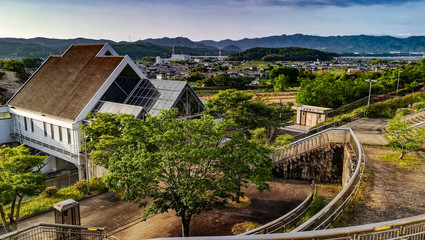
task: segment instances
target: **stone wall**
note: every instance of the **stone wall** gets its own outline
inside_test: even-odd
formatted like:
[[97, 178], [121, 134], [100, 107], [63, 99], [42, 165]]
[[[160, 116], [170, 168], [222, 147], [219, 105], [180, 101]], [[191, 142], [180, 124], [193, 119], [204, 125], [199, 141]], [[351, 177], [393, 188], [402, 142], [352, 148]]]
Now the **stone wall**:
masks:
[[[346, 155], [344, 145], [339, 143], [329, 143], [329, 144], [316, 148], [293, 157], [287, 158], [281, 161], [276, 162], [273, 171], [274, 175], [288, 179], [307, 180], [315, 180], [316, 182], [337, 183], [342, 183], [343, 169], [348, 172], [349, 164], [344, 166], [344, 157]], [[349, 180], [351, 174], [345, 176], [344, 179], [348, 178]]]

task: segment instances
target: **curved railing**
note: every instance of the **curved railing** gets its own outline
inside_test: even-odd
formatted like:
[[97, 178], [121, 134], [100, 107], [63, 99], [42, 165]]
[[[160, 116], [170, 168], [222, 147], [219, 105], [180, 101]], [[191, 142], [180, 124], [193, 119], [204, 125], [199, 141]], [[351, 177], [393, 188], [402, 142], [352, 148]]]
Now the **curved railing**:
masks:
[[297, 225], [313, 203], [314, 198], [317, 188], [313, 181], [312, 188], [310, 193], [304, 201], [294, 209], [288, 213], [281, 217], [259, 227], [241, 234], [239, 235], [248, 235], [267, 234], [286, 231], [296, 226]]
[[328, 204], [319, 212], [307, 221], [293, 230], [293, 232], [297, 232], [309, 230], [313, 230], [327, 228], [340, 215], [351, 199], [359, 185], [364, 170], [365, 158], [363, 148], [352, 130], [348, 128], [331, 128], [310, 136], [301, 140], [296, 141], [291, 144], [289, 149], [281, 151], [279, 156], [275, 157], [274, 161], [279, 161], [278, 158], [281, 157], [282, 159], [305, 152], [331, 142], [337, 142], [350, 145], [356, 156], [356, 167], [349, 180], [340, 193]]
[[[201, 240], [243, 240], [298, 240], [321, 239], [350, 240], [363, 240], [404, 239], [416, 239], [420, 240], [425, 239], [425, 214], [418, 216], [396, 220], [377, 223], [341, 228], [330, 229], [310, 231], [274, 234], [270, 234], [243, 236], [220, 236], [194, 237], [186, 238], [184, 239]], [[177, 238], [159, 238], [162, 240], [171, 240]]]

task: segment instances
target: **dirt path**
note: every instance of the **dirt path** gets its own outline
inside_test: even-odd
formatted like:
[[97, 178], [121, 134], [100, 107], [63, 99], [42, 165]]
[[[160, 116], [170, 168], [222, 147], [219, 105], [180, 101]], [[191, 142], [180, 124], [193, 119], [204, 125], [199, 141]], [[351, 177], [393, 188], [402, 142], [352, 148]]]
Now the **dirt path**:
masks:
[[408, 169], [381, 159], [377, 156], [387, 153], [394, 152], [390, 148], [374, 146], [364, 146], [366, 157], [366, 173], [368, 176], [365, 182], [366, 199], [364, 203], [364, 207], [361, 212], [358, 212], [355, 220], [349, 225], [358, 225], [376, 222], [392, 220], [423, 214], [425, 211], [425, 200], [424, 196], [425, 186], [425, 152], [419, 152], [417, 153], [423, 161], [423, 164], [412, 169]]
[[[253, 187], [247, 189], [246, 194], [251, 200], [251, 206], [245, 208], [239, 209], [227, 207], [221, 207], [209, 212], [202, 213], [191, 221], [191, 236], [209, 236], [232, 235], [231, 229], [234, 224], [246, 221], [251, 221], [264, 224], [281, 216], [293, 209], [303, 201], [310, 191], [310, 183], [290, 180], [277, 179], [271, 183], [272, 191], [261, 194]], [[120, 232], [113, 234], [114, 239], [126, 239], [126, 240], [165, 237], [176, 237], [181, 236], [181, 228], [180, 219], [171, 212], [163, 214], [157, 215], [149, 219], [145, 222], [137, 222], [132, 226]]]
[[[270, 183], [273, 191], [260, 194], [253, 185], [246, 190], [246, 194], [251, 200], [251, 206], [245, 208], [239, 209], [227, 207], [221, 207], [209, 212], [202, 213], [201, 215], [193, 219], [191, 225], [191, 235], [195, 236], [212, 235], [232, 235], [231, 228], [236, 223], [247, 221], [252, 221], [264, 224], [281, 216], [288, 212], [300, 204], [310, 192], [310, 183], [303, 181], [276, 179]], [[105, 227], [106, 232], [113, 235], [111, 239], [140, 239], [164, 237], [174, 237], [181, 236], [181, 228], [180, 219], [172, 212], [157, 215], [150, 218], [144, 222], [140, 222], [141, 211], [136, 203], [122, 201], [112, 193], [105, 193], [80, 201], [81, 218], [83, 226]], [[53, 223], [54, 219], [53, 210], [27, 219], [20, 222], [19, 229], [37, 222], [48, 222]]]

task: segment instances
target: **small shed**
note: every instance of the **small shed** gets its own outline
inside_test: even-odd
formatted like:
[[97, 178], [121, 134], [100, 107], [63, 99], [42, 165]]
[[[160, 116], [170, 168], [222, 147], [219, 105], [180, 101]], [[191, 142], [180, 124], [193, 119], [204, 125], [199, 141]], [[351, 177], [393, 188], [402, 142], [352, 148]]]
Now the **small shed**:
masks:
[[299, 125], [311, 127], [315, 126], [325, 121], [327, 117], [327, 114], [333, 109], [331, 108], [327, 108], [314, 106], [304, 105], [295, 105], [291, 108], [297, 110], [297, 113], [296, 124]]
[[68, 199], [61, 202], [56, 203], [53, 207], [54, 207], [55, 223], [64, 224], [77, 225], [81, 225], [80, 210], [79, 203], [76, 201], [72, 199]]

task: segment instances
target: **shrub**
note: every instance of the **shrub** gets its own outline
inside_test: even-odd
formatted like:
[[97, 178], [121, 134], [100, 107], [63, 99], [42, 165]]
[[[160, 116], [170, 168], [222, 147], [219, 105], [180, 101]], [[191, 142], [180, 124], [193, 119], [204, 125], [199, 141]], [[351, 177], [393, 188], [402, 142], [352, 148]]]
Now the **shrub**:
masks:
[[87, 182], [86, 180], [82, 180], [78, 182], [73, 186], [74, 188], [75, 189], [85, 194], [86, 193], [88, 192], [87, 186]]
[[232, 228], [232, 233], [235, 235], [237, 235], [245, 232], [256, 228], [261, 226], [260, 224], [252, 222], [243, 222], [241, 223], [235, 224]]
[[101, 192], [105, 192], [109, 190], [108, 189], [105, 184], [102, 178], [100, 178], [94, 177], [96, 178], [92, 178], [89, 180], [89, 184], [90, 190]]
[[53, 186], [54, 187], [47, 187], [41, 194], [42, 196], [47, 197], [51, 197], [59, 191]]
[[81, 191], [75, 188], [75, 185], [74, 187], [70, 187], [64, 188], [58, 191], [58, 193], [54, 196], [59, 200], [56, 202], [64, 201], [62, 200], [70, 199], [79, 200], [84, 198], [84, 193]]

